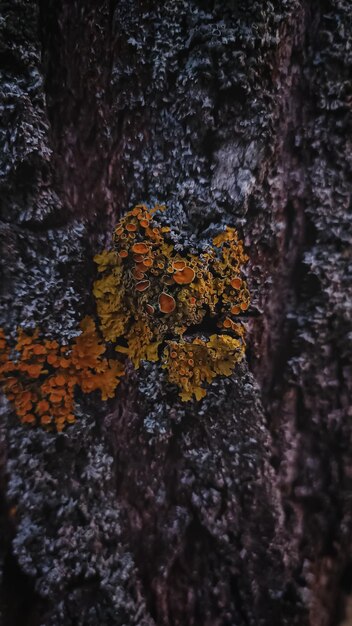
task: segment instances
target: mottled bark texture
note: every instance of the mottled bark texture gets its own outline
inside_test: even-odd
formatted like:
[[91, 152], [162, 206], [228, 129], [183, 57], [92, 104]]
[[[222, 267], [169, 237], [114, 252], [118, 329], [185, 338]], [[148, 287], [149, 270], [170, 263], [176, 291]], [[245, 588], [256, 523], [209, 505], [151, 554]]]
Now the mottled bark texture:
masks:
[[77, 398], [81, 419], [60, 436], [20, 426], [4, 402], [1, 421], [1, 625], [42, 626], [330, 626], [339, 623], [351, 578], [351, 417], [348, 413], [351, 285], [349, 278], [351, 227], [352, 6], [350, 0], [165, 0], [8, 0], [0, 3], [1, 115], [0, 140], [2, 280], [1, 323], [12, 337], [17, 325], [39, 326], [52, 338], [70, 338], [83, 314], [95, 312], [90, 288], [94, 277], [93, 254], [109, 242], [112, 227], [122, 213], [136, 202], [164, 202], [185, 251], [193, 238], [207, 240], [225, 224], [236, 226], [244, 236], [250, 258], [248, 277], [252, 294], [252, 316], [248, 321], [248, 357], [231, 378], [215, 382], [204, 401], [182, 404], [157, 363], [129, 373], [108, 406], [95, 397]]

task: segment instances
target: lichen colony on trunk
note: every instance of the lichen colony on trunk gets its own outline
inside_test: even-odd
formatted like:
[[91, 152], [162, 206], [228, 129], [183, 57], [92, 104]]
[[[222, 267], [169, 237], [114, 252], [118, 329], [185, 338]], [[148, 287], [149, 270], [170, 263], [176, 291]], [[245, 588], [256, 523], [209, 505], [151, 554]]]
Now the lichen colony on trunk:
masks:
[[[97, 318], [92, 286], [97, 277], [93, 257], [109, 246], [113, 226], [133, 205], [165, 203], [181, 257], [208, 246], [227, 225], [239, 232], [250, 260], [246, 272], [252, 304], [247, 315], [247, 355], [229, 378], [215, 378], [203, 399], [182, 403], [160, 364], [142, 362], [137, 373], [129, 366], [113, 400], [104, 405], [98, 395], [76, 397], [79, 420], [60, 434], [20, 425], [4, 400], [1, 410], [0, 543], [1, 580], [0, 623], [42, 626], [249, 626], [327, 626], [339, 623], [343, 609], [342, 591], [351, 584], [351, 500], [348, 496], [351, 456], [350, 381], [351, 293], [349, 244], [351, 240], [351, 66], [352, 6], [348, 0], [195, 1], [77, 0], [13, 0], [2, 3], [0, 24], [1, 74], [0, 170], [2, 271], [0, 324], [14, 341], [17, 328], [41, 327], [49, 341], [73, 342], [78, 324], [86, 315]], [[201, 332], [208, 338], [213, 331], [205, 324]]]

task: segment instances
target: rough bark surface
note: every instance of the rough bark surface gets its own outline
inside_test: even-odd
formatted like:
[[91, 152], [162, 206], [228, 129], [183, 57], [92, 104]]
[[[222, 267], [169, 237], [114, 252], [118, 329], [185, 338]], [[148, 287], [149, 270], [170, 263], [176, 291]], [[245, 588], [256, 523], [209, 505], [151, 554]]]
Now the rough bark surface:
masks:
[[248, 355], [231, 378], [215, 382], [202, 402], [182, 404], [156, 363], [128, 373], [108, 407], [94, 398], [79, 398], [80, 420], [59, 436], [20, 426], [5, 402], [2, 407], [0, 460], [1, 468], [1, 624], [5, 626], [274, 626], [333, 626], [343, 618], [343, 592], [351, 585], [351, 489], [352, 466], [350, 390], [351, 322], [351, 212], [352, 5], [349, 0], [196, 1], [78, 0], [12, 0], [0, 2], [1, 99], [0, 156], [2, 276], [1, 323], [12, 337], [17, 326], [39, 325], [50, 337], [71, 338], [82, 315], [95, 311], [90, 289], [94, 278], [93, 254], [109, 242], [112, 226], [126, 209], [138, 202], [164, 202], [169, 208], [170, 221], [186, 250], [193, 238], [206, 240], [225, 223], [236, 226], [244, 236], [250, 259], [248, 274], [254, 315], [248, 320]]

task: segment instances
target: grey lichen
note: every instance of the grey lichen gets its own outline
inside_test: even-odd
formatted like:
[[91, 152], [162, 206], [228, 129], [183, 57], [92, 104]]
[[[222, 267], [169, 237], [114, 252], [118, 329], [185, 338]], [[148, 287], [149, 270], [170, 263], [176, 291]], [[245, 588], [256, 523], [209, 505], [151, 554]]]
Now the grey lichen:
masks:
[[135, 574], [133, 559], [121, 537], [120, 513], [114, 490], [113, 459], [96, 437], [94, 419], [81, 415], [79, 423], [72, 427], [68, 435], [58, 436], [38, 430], [27, 430], [17, 426], [11, 429], [9, 444], [8, 475], [8, 500], [16, 505], [16, 535], [13, 542], [13, 551], [23, 572], [35, 581], [35, 590], [42, 599], [48, 598], [53, 608], [42, 620], [43, 626], [67, 624], [72, 614], [77, 615], [77, 624], [95, 626], [98, 620], [105, 624], [127, 624], [148, 623], [137, 620], [143, 609], [143, 601], [137, 597], [132, 584]]

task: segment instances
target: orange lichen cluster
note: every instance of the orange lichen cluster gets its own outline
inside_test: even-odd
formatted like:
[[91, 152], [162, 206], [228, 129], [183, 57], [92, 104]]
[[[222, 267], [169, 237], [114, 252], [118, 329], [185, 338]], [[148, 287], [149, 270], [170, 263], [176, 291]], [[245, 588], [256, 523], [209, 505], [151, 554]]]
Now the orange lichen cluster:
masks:
[[[137, 369], [141, 360], [157, 361], [159, 357], [159, 347], [163, 344], [166, 348], [163, 359], [164, 366], [168, 371], [170, 380], [179, 386], [182, 400], [190, 399], [193, 393], [198, 398], [205, 394], [202, 382], [208, 382], [221, 373], [219, 363], [228, 362], [225, 375], [229, 375], [238, 361], [243, 357], [245, 346], [243, 325], [234, 319], [249, 308], [249, 294], [246, 283], [241, 274], [242, 266], [248, 259], [236, 230], [228, 227], [213, 240], [213, 246], [198, 255], [190, 254], [182, 255], [176, 252], [170, 238], [170, 228], [157, 223], [155, 212], [165, 210], [159, 205], [150, 210], [144, 205], [138, 205], [119, 221], [114, 234], [114, 249], [95, 256], [101, 277], [93, 284], [101, 330], [105, 339], [116, 344], [116, 350], [127, 355]], [[191, 343], [184, 340], [183, 336], [190, 327], [199, 326], [208, 318], [216, 318], [220, 334], [224, 328], [229, 335], [214, 335], [207, 341], [198, 339]], [[172, 344], [178, 343], [186, 352], [192, 344], [199, 358], [192, 373], [170, 358], [170, 344], [165, 341], [171, 334], [175, 339]], [[188, 373], [179, 374], [181, 369]]]
[[[165, 210], [160, 205], [150, 209], [140, 204], [119, 221], [114, 234], [114, 249], [97, 254], [95, 258], [101, 277], [93, 284], [101, 331], [105, 342], [112, 343], [121, 360], [129, 358], [136, 370], [142, 360], [157, 361], [162, 357], [162, 367], [166, 369], [169, 381], [177, 385], [182, 400], [201, 399], [207, 393], [204, 385], [220, 375], [229, 376], [243, 356], [245, 349], [245, 329], [237, 317], [247, 310], [249, 305], [249, 294], [246, 283], [241, 274], [242, 266], [248, 259], [235, 229], [228, 227], [213, 240], [213, 246], [197, 255], [193, 254], [182, 255], [176, 251], [172, 242], [169, 227], [158, 224], [154, 213]], [[68, 346], [41, 337], [39, 331], [27, 332], [19, 329], [16, 347], [12, 352], [0, 328], [0, 383], [23, 423], [36, 424], [61, 431], [65, 425], [74, 422], [74, 392], [78, 386], [85, 394], [99, 389], [103, 400], [113, 397], [125, 367], [118, 359], [110, 360], [103, 356], [106, 349], [91, 318], [87, 317], [80, 324], [81, 333]], [[206, 325], [213, 318], [220, 332], [204, 339]]]
[[123, 374], [123, 367], [119, 361], [103, 358], [106, 349], [99, 339], [94, 322], [91, 318], [87, 317], [80, 324], [81, 334], [74, 339], [71, 345], [61, 345], [56, 341], [40, 338], [38, 329], [31, 333], [19, 330], [15, 350], [16, 356], [12, 357], [2, 329], [0, 332], [0, 382], [3, 386], [8, 399], [13, 403], [17, 414], [23, 423], [32, 424], [39, 424], [47, 428], [55, 428], [60, 432], [66, 424], [74, 422], [74, 391], [77, 385], [86, 393], [99, 389], [103, 400], [113, 397], [120, 378]]

